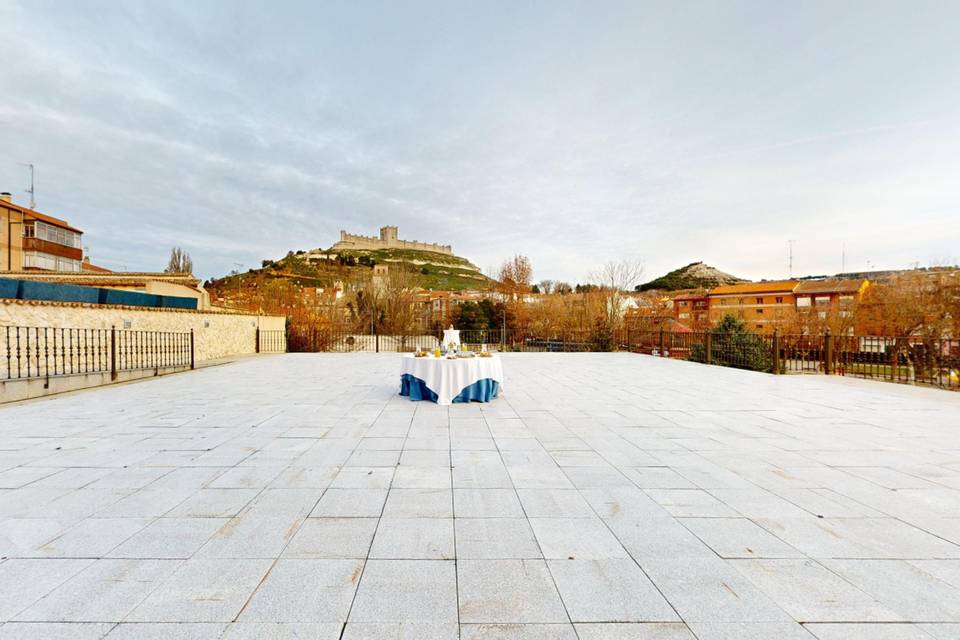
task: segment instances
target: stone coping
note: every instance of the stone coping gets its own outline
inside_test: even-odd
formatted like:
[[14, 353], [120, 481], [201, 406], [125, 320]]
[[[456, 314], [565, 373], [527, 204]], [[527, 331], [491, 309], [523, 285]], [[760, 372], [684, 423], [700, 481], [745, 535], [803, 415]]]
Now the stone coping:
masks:
[[280, 317], [267, 314], [258, 314], [250, 312], [243, 312], [226, 309], [211, 309], [207, 310], [149, 307], [145, 307], [126, 305], [97, 304], [78, 302], [50, 301], [38, 300], [26, 300], [6, 298], [0, 298], [0, 304], [9, 305], [71, 308], [83, 308], [107, 310], [117, 310], [174, 313], [212, 315], [242, 316], [253, 317]]

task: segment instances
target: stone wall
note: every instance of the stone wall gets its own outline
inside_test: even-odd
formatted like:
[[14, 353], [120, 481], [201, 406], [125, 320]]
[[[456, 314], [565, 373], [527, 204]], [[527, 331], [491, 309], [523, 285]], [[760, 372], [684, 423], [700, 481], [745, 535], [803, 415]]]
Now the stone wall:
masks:
[[281, 316], [262, 316], [212, 311], [194, 311], [99, 305], [9, 300], [4, 299], [0, 301], [0, 326], [76, 328], [111, 328], [149, 331], [194, 332], [196, 362], [256, 352], [256, 329], [263, 331], [285, 331], [285, 318]]
[[357, 235], [341, 230], [340, 235], [340, 241], [333, 245], [332, 250], [368, 250], [391, 249], [402, 249], [422, 251], [430, 251], [449, 255], [453, 255], [452, 246], [433, 243], [427, 243], [389, 238]]

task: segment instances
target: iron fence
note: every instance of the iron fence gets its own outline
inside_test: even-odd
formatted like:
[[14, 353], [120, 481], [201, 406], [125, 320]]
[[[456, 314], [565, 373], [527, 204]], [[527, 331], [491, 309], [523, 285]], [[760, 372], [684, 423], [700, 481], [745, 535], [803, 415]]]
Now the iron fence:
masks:
[[625, 348], [633, 352], [777, 374], [829, 374], [904, 383], [928, 385], [953, 390], [960, 390], [960, 340], [920, 336], [902, 337], [842, 335], [756, 334], [747, 332], [725, 333], [715, 331], [677, 333], [626, 330]]
[[[469, 348], [519, 352], [581, 352], [618, 350], [777, 374], [825, 374], [929, 385], [955, 390], [960, 389], [960, 340], [917, 337], [897, 337], [765, 334], [747, 332], [671, 332], [625, 327], [608, 333], [594, 330], [540, 331], [504, 329], [460, 330], [461, 343]], [[377, 352], [406, 352], [439, 346], [443, 330], [423, 330], [408, 334], [363, 333], [347, 327], [292, 327], [288, 327], [287, 344], [290, 351]]]
[[439, 344], [438, 334], [430, 331], [410, 333], [363, 333], [349, 327], [339, 326], [296, 326], [292, 325], [287, 328], [286, 341], [287, 350], [294, 352], [412, 352], [418, 349], [431, 349]]
[[112, 372], [143, 370], [147, 369], [192, 368], [194, 355], [192, 332], [143, 331], [135, 330], [121, 330], [111, 329], [109, 331], [116, 341], [111, 360]]
[[[391, 333], [364, 333], [348, 327], [332, 326], [319, 326], [305, 327], [289, 326], [287, 334], [287, 344], [289, 351], [311, 352], [412, 352], [418, 349], [433, 349], [441, 344], [443, 331], [426, 329], [405, 334]], [[461, 345], [477, 350], [484, 347], [496, 351], [537, 352], [564, 352], [609, 351], [621, 346], [613, 335], [600, 340], [591, 330], [556, 332], [503, 331], [499, 329], [485, 330], [460, 330]]]
[[183, 368], [192, 367], [194, 362], [193, 337], [192, 332], [141, 331], [95, 328], [69, 328], [7, 326], [0, 328], [0, 336], [3, 342], [0, 352], [0, 379], [13, 380], [110, 372], [115, 379], [118, 372], [148, 369]]

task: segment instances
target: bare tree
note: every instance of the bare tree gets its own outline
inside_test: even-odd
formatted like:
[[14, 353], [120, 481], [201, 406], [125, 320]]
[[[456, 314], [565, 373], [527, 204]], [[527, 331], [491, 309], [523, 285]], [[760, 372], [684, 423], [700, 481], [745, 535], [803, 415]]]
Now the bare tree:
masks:
[[528, 290], [532, 280], [533, 269], [530, 260], [525, 256], [518, 254], [511, 258], [505, 261], [501, 266], [498, 278], [502, 286], [511, 289], [510, 293], [516, 293]]
[[606, 320], [609, 326], [617, 326], [626, 310], [625, 305], [627, 298], [625, 292], [631, 290], [642, 279], [644, 271], [643, 263], [639, 260], [612, 260], [603, 265], [598, 271], [591, 275], [591, 279], [599, 285], [606, 300], [605, 309]]
[[190, 255], [185, 251], [179, 247], [173, 247], [171, 251], [170, 257], [164, 273], [179, 274], [192, 274], [193, 270], [193, 264]]
[[379, 305], [382, 311], [381, 321], [384, 332], [401, 338], [401, 348], [405, 347], [406, 339], [415, 329], [417, 322], [416, 298], [420, 280], [419, 275], [412, 269], [405, 266], [391, 266], [388, 276], [379, 293]]

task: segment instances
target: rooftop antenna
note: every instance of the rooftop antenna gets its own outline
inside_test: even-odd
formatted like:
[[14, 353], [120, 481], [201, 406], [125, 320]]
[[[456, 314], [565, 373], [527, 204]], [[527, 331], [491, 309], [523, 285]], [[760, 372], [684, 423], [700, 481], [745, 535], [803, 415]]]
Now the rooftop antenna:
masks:
[[793, 277], [793, 246], [794, 240], [790, 239], [792, 240], [788, 240], [789, 252], [789, 278], [792, 279]]
[[35, 168], [32, 163], [20, 163], [24, 166], [28, 167], [30, 175], [30, 188], [24, 191], [30, 195], [29, 209], [36, 209], [35, 197], [34, 180]]

